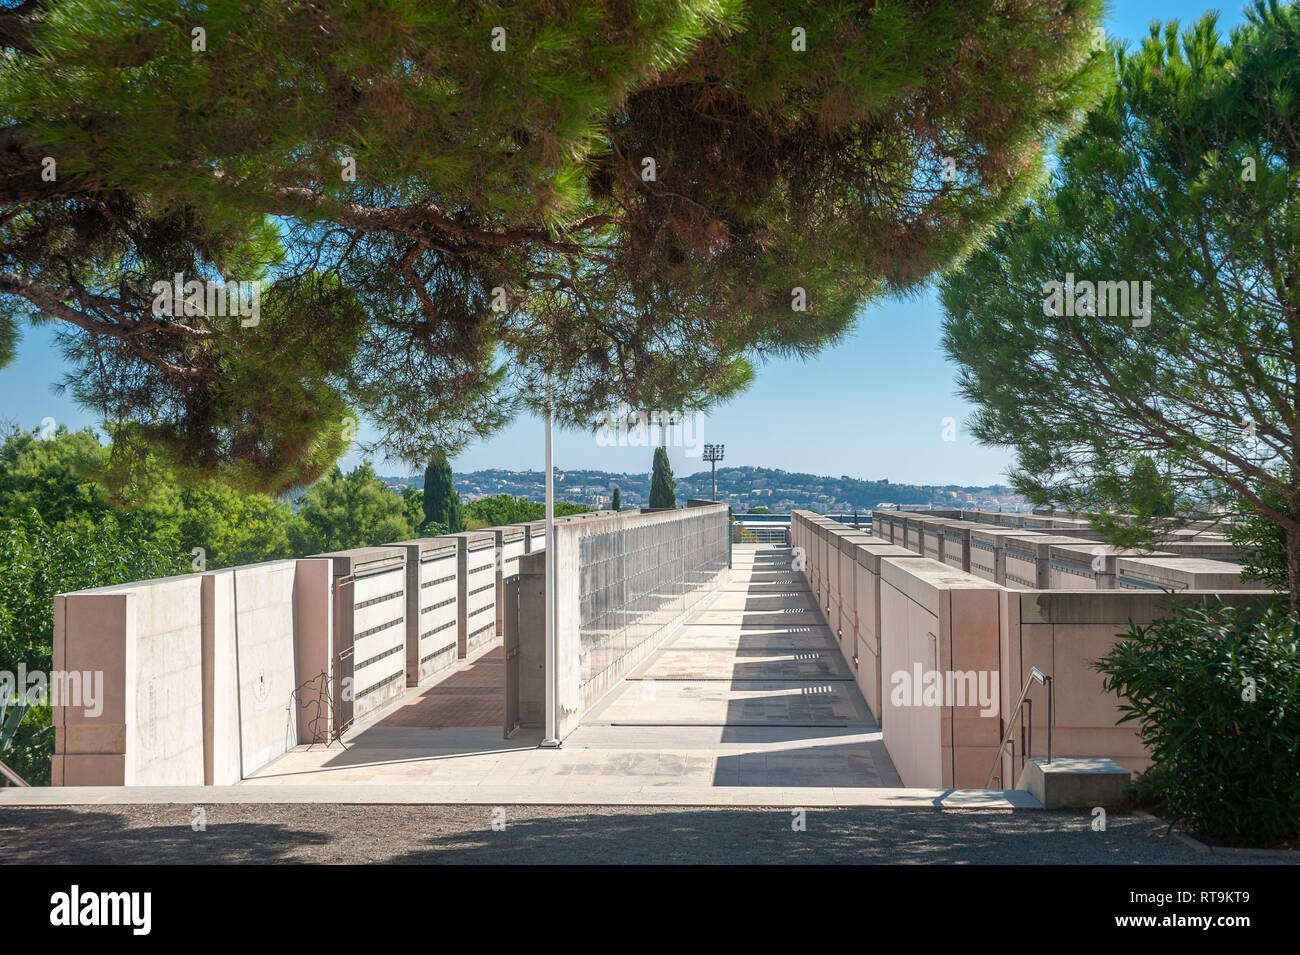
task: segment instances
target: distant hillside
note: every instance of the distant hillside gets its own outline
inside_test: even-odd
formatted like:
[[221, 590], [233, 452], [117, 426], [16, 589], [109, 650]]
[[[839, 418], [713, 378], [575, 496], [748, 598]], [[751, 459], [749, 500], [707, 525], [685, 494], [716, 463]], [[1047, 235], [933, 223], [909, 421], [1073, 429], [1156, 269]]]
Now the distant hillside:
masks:
[[[766, 507], [775, 513], [810, 507], [823, 513], [872, 509], [883, 503], [953, 507], [1018, 508], [1027, 504], [1006, 486], [913, 485], [855, 478], [845, 475], [837, 477], [754, 467], [725, 467], [717, 470], [718, 499], [742, 513], [754, 507]], [[614, 473], [596, 470], [569, 470], [556, 472], [555, 484], [557, 499], [599, 507], [618, 485], [625, 507], [643, 506], [648, 498], [650, 473]], [[454, 475], [455, 485], [465, 499], [504, 493], [539, 501], [544, 495], [544, 472], [490, 469]], [[680, 504], [689, 498], [708, 498], [711, 494], [710, 472], [706, 469], [687, 475], [677, 475], [677, 497]], [[422, 486], [422, 475], [411, 477], [383, 477], [390, 486]]]

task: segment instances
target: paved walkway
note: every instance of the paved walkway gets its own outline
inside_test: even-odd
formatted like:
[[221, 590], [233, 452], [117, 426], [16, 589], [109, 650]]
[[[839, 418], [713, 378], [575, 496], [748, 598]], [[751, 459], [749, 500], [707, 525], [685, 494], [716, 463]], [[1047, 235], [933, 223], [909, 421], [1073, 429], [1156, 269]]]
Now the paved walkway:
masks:
[[[729, 582], [690, 615], [683, 626], [599, 703], [559, 750], [539, 750], [540, 731], [526, 730], [504, 741], [492, 698], [500, 699], [500, 649], [468, 662], [433, 687], [420, 688], [350, 735], [347, 747], [299, 747], [246, 780], [243, 786], [400, 785], [439, 791], [452, 801], [681, 802], [752, 803], [757, 798], [782, 806], [811, 798], [825, 805], [895, 803], [867, 790], [901, 786], [872, 717], [801, 574], [791, 571], [789, 548], [764, 545], [736, 546]], [[934, 805], [937, 793], [925, 790], [904, 797], [911, 804]], [[1016, 797], [977, 797], [980, 804], [1006, 806], [1023, 803]]]
[[381, 727], [425, 727], [429, 728], [481, 726], [502, 727], [505, 719], [505, 671], [504, 648], [497, 644], [481, 655], [470, 658], [437, 683], [408, 692], [399, 705], [385, 709], [374, 725]]
[[880, 733], [802, 574], [790, 570], [790, 550], [784, 546], [736, 546], [730, 580], [712, 600], [693, 613], [680, 631], [630, 673], [628, 678], [590, 713], [564, 746], [615, 749], [646, 754], [630, 765], [648, 765], [656, 748], [660, 749], [659, 772], [668, 771], [665, 755], [674, 761], [679, 776], [695, 785], [776, 787], [896, 787], [902, 784], [885, 750]]

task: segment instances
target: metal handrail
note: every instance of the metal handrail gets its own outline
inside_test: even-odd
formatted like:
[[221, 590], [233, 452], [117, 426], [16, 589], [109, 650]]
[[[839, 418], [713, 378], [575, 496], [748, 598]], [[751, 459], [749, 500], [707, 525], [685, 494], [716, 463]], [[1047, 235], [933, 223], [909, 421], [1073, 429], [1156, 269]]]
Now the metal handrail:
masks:
[[24, 779], [4, 763], [0, 761], [0, 774], [7, 778], [16, 786], [30, 788], [30, 784]]
[[[1008, 743], [1012, 742], [1016, 720], [1022, 707], [1027, 701], [1027, 695], [1032, 684], [1036, 682], [1047, 687], [1048, 697], [1048, 714], [1047, 729], [1048, 733], [1047, 754], [1047, 762], [1051, 764], [1052, 744], [1052, 730], [1054, 711], [1053, 700], [1052, 677], [1044, 673], [1036, 667], [1030, 666], [1030, 672], [1017, 702], [1009, 718], [986, 783], [985, 789], [991, 788], [993, 777], [998, 776], [1002, 755]], [[1032, 701], [1028, 701], [1030, 705], [1030, 721], [1028, 739], [1022, 758], [1027, 762], [1032, 756]]]

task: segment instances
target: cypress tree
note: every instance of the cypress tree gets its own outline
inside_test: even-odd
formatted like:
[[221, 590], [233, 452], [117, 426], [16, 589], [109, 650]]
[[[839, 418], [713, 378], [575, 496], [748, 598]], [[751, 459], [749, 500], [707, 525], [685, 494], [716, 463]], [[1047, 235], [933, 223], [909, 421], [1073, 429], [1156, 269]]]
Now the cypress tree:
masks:
[[433, 457], [424, 474], [423, 507], [425, 520], [421, 525], [421, 531], [436, 530], [435, 525], [445, 528], [445, 533], [458, 533], [465, 529], [462, 507], [458, 492], [454, 488], [452, 470], [444, 454]]
[[673, 508], [677, 506], [675, 498], [675, 483], [666, 449], [660, 446], [655, 451], [653, 462], [653, 471], [649, 499], [650, 508]]

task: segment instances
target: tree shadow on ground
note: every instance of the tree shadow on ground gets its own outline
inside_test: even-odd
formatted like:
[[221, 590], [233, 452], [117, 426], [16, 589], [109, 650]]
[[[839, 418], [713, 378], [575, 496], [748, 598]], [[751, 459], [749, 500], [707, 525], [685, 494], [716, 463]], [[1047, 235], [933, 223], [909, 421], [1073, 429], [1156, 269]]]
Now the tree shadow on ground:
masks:
[[808, 809], [802, 817], [789, 808], [476, 806], [294, 804], [254, 805], [208, 804], [205, 832], [192, 830], [193, 807], [182, 805], [0, 809], [0, 858], [9, 863], [151, 864], [340, 863], [476, 864], [672, 864], [676, 863], [821, 864], [886, 863], [939, 864], [1258, 864], [1267, 860], [1201, 855], [1169, 836], [1158, 823], [1130, 816], [1111, 816], [1106, 832], [1092, 831], [1090, 814], [1035, 811], [953, 811], [890, 809]]

